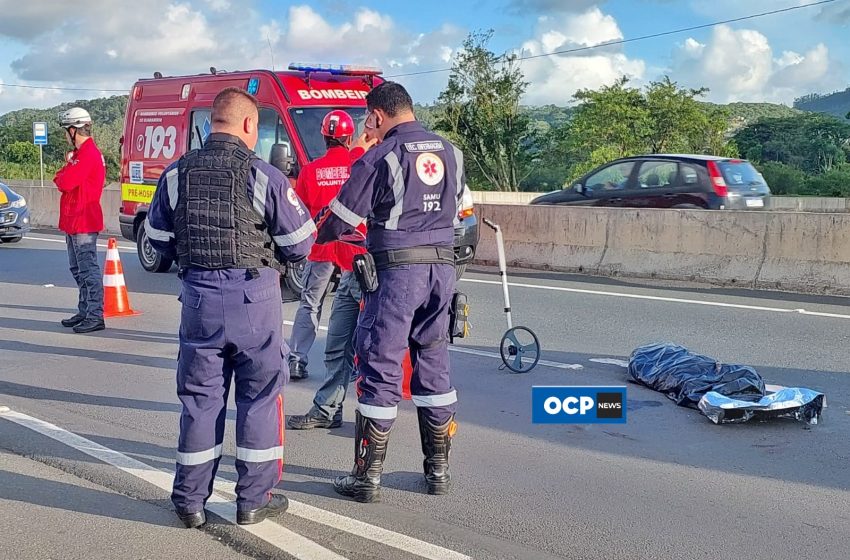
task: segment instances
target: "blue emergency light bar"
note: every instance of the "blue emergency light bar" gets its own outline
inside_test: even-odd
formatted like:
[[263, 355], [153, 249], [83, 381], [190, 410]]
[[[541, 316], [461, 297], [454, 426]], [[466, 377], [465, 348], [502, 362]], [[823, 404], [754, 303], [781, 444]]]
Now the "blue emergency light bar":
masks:
[[338, 75], [363, 76], [361, 75], [372, 76], [382, 74], [382, 70], [376, 67], [349, 65], [315, 64], [301, 63], [290, 63], [288, 69], [294, 71], [309, 72], [325, 72], [334, 75]]
[[247, 92], [252, 95], [254, 95], [257, 93], [259, 85], [259, 78], [254, 77], [249, 80], [247, 88]]

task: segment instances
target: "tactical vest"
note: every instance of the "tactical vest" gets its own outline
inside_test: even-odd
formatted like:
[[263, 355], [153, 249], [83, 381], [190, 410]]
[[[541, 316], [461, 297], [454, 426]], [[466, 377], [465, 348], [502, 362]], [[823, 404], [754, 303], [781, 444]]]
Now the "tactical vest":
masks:
[[247, 195], [247, 182], [251, 166], [256, 156], [244, 146], [236, 142], [210, 138], [203, 148], [190, 151], [181, 158], [178, 165], [178, 200], [174, 215], [174, 226], [178, 266], [211, 269], [277, 267], [272, 241], [263, 218], [255, 210]]

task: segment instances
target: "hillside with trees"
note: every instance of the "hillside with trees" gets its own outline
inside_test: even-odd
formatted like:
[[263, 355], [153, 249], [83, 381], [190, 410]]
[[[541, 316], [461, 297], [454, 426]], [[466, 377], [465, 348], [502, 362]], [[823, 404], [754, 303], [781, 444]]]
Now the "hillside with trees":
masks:
[[850, 86], [846, 90], [827, 94], [812, 94], [798, 98], [794, 103], [794, 107], [801, 110], [810, 112], [825, 113], [840, 118], [845, 118], [850, 119]]

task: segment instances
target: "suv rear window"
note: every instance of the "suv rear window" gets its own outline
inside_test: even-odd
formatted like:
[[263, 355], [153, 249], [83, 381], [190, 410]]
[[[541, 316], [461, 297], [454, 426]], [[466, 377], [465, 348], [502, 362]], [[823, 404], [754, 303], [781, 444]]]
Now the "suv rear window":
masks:
[[724, 177], [727, 186], [732, 187], [759, 185], [765, 184], [763, 177], [748, 161], [724, 161], [716, 163]]

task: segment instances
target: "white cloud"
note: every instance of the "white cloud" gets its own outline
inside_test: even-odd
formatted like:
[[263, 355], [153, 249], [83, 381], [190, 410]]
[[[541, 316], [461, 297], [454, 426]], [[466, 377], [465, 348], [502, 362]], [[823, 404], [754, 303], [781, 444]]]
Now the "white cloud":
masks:
[[743, 101], [761, 101], [790, 103], [795, 97], [812, 91], [827, 90], [838, 85], [836, 81], [840, 73], [834, 72], [828, 49], [824, 44], [819, 44], [803, 54], [786, 50], [777, 58], [766, 36], [757, 31], [745, 29], [737, 30], [725, 25], [716, 27], [707, 43], [703, 45], [691, 37], [674, 52], [672, 74], [673, 79], [690, 86], [710, 88], [709, 99], [720, 102]]
[[[555, 54], [523, 61], [521, 67], [529, 84], [523, 103], [532, 104], [568, 104], [576, 90], [587, 88], [596, 88], [613, 83], [624, 75], [640, 80], [645, 74], [646, 64], [642, 60], [629, 58], [616, 45], [564, 55]], [[614, 18], [595, 7], [581, 13], [556, 17], [544, 16], [539, 19], [536, 36], [523, 44], [519, 52], [523, 56], [533, 56], [601, 44], [622, 39], [623, 35]]]

